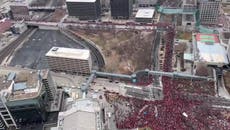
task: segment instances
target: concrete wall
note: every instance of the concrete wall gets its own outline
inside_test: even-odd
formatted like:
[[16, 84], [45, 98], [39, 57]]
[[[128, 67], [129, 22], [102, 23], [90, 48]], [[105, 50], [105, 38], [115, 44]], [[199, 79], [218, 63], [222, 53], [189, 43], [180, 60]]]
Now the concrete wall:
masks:
[[46, 30], [59, 30], [58, 27], [52, 26], [44, 26], [40, 25], [39, 28], [39, 29]]
[[230, 60], [230, 39], [229, 41], [227, 51], [229, 62]]

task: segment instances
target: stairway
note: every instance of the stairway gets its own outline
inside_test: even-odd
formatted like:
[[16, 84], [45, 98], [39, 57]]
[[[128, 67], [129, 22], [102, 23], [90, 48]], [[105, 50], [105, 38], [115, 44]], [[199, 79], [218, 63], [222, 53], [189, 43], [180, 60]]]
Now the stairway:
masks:
[[5, 125], [3, 121], [1, 119], [0, 121], [0, 130], [5, 130]]
[[4, 122], [4, 124], [1, 120], [0, 123], [0, 129], [2, 125], [3, 128], [4, 127], [6, 126], [8, 128], [13, 127], [17, 128], [17, 126], [12, 116], [5, 103], [6, 102], [5, 97], [1, 96], [0, 99], [0, 115], [2, 119]]
[[49, 100], [52, 101], [54, 100], [54, 96], [50, 87], [48, 83], [48, 79], [42, 79], [42, 82], [44, 86], [48, 96]]

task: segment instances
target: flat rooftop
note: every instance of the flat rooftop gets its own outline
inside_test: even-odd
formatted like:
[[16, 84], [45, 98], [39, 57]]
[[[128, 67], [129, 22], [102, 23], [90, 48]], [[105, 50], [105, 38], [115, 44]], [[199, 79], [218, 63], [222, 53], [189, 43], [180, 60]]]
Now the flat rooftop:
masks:
[[204, 42], [202, 43], [206, 42], [209, 42], [219, 44], [220, 42], [218, 36], [215, 34], [203, 34], [199, 33], [197, 34], [196, 35], [196, 40], [199, 42]]
[[198, 33], [200, 34], [196, 34], [196, 42], [197, 50], [199, 61], [204, 62], [210, 65], [221, 65], [228, 64], [229, 62], [227, 57], [227, 53], [225, 48], [220, 44], [220, 41], [217, 35], [215, 34], [202, 34]]
[[46, 74], [45, 71], [38, 71], [26, 69], [21, 69], [10, 67], [0, 67], [0, 90], [7, 91], [8, 93], [7, 100], [11, 101], [18, 100], [28, 99], [32, 98], [36, 98], [39, 94], [42, 87], [39, 78], [39, 74], [41, 74], [41, 78], [43, 74]]
[[97, 114], [96, 113], [100, 111], [100, 107], [98, 103], [99, 102], [94, 101], [90, 99], [80, 99], [75, 103], [73, 104], [72, 108], [66, 111], [62, 112], [59, 113], [59, 117], [58, 120], [62, 122], [58, 124], [60, 125], [58, 126], [64, 129], [64, 130], [67, 129], [86, 130], [95, 130], [99, 128], [98, 124], [96, 123], [101, 121], [97, 119], [99, 115]]
[[66, 0], [66, 2], [83, 2], [87, 3], [87, 2], [91, 3], [92, 2], [96, 2], [96, 0]]
[[153, 17], [155, 10], [156, 9], [139, 9], [137, 13], [136, 14], [135, 18], [153, 18]]
[[75, 59], [88, 60], [90, 57], [90, 51], [85, 49], [75, 49], [71, 48], [57, 47], [53, 47], [47, 52], [46, 56], [51, 57], [57, 57], [64, 58]]

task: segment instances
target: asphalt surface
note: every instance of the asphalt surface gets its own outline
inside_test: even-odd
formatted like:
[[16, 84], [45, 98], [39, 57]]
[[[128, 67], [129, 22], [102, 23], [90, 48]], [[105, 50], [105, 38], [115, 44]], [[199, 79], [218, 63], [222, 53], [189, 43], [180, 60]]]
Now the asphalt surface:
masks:
[[0, 50], [0, 63], [2, 63], [6, 57], [12, 54], [13, 54], [14, 51], [20, 44], [25, 38], [27, 36], [31, 33], [32, 33], [33, 29], [29, 29], [23, 33], [15, 40], [11, 43], [6, 46], [1, 52]]
[[16, 52], [14, 57], [13, 58], [10, 63], [10, 66], [14, 66], [19, 65], [22, 67], [30, 68], [35, 69], [43, 69], [48, 68], [48, 65], [45, 59], [45, 54], [54, 46], [62, 47], [75, 48], [81, 49], [85, 48], [83, 47], [82, 46], [71, 39], [62, 34], [58, 31], [50, 30], [37, 30], [29, 39], [29, 40], [25, 42], [21, 48]]

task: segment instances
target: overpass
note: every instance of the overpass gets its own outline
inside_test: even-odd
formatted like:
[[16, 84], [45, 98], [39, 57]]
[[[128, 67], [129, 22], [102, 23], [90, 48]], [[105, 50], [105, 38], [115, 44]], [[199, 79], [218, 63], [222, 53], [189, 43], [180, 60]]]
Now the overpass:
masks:
[[103, 22], [94, 23], [84, 22], [80, 22], [70, 23], [72, 22], [66, 23], [68, 22], [63, 23], [51, 22], [33, 21], [25, 21], [26, 24], [30, 26], [36, 26], [41, 27], [39, 26], [44, 26], [51, 27], [49, 26], [55, 27], [59, 27], [61, 28], [69, 26], [73, 26], [81, 28], [85, 28], [96, 29], [126, 29], [139, 30], [143, 30], [150, 31], [158, 29], [159, 30], [166, 30], [173, 27], [167, 23], [156, 23], [147, 24], [143, 25], [138, 23], [121, 23]]
[[60, 9], [65, 7], [62, 6], [31, 6], [33, 7], [28, 7], [29, 11], [40, 11], [53, 12], [56, 10], [54, 9]]
[[167, 7], [157, 6], [156, 8], [158, 12], [165, 14], [194, 14], [198, 11], [196, 10], [193, 12], [186, 12], [182, 10], [184, 9], [180, 8], [171, 8]]
[[54, 22], [47, 22], [37, 21], [39, 22], [35, 21], [25, 21], [25, 23], [29, 26], [39, 26], [37, 27], [41, 26], [45, 26], [50, 27], [48, 26], [57, 27], [58, 25], [58, 23]]
[[81, 90], [84, 92], [86, 92], [90, 86], [90, 85], [96, 77], [111, 78], [126, 80], [130, 81], [134, 83], [139, 82], [135, 79], [138, 79], [137, 74], [138, 76], [140, 72], [141, 73], [148, 74], [149, 76], [151, 75], [162, 76], [174, 78], [183, 79], [200, 80], [209, 81], [213, 81], [214, 79], [202, 76], [191, 75], [189, 74], [175, 72], [171, 72], [155, 71], [149, 70], [148, 69], [144, 70], [138, 71], [131, 75], [119, 74], [103, 72], [96, 71], [92, 71], [91, 75], [90, 76], [86, 82], [81, 85]]

